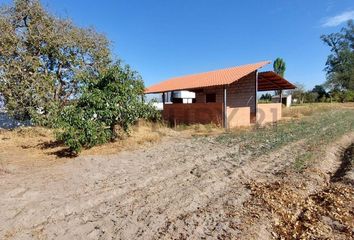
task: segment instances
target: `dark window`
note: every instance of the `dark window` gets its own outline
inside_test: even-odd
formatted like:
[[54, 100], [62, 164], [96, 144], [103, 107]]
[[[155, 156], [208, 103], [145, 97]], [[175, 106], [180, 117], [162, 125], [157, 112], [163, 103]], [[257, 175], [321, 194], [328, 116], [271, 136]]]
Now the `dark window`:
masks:
[[206, 94], [206, 103], [216, 102], [216, 94], [214, 93], [210, 94]]
[[181, 98], [173, 98], [172, 101], [174, 103], [183, 103], [183, 99]]

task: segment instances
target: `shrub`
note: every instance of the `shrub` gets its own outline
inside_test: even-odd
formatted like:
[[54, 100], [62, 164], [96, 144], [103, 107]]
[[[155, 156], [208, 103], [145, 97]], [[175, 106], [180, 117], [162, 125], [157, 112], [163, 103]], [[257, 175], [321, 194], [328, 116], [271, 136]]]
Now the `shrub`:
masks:
[[349, 102], [354, 102], [354, 90], [347, 90], [344, 94], [344, 101]]
[[159, 112], [150, 104], [144, 103], [141, 98], [144, 92], [144, 84], [137, 72], [131, 70], [129, 66], [123, 66], [118, 62], [96, 78], [90, 78], [84, 80], [83, 94], [69, 106], [65, 107], [60, 115], [60, 119], [58, 125], [60, 129], [57, 134], [58, 140], [62, 140], [73, 151], [77, 153], [83, 148], [87, 148], [113, 140], [121, 133], [115, 131], [129, 132], [129, 127], [139, 119], [153, 120], [155, 121], [159, 119]]
[[347, 90], [345, 91], [333, 91], [331, 94], [332, 97], [334, 101], [339, 102], [354, 102], [354, 91], [352, 90]]

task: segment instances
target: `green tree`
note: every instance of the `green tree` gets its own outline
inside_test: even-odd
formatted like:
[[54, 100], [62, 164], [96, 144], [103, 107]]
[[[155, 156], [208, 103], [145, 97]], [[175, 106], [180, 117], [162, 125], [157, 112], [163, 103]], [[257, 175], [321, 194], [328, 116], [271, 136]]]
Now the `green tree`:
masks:
[[267, 102], [271, 102], [272, 100], [272, 95], [269, 93], [265, 93], [267, 94], [262, 94], [260, 98], [260, 100], [266, 101]]
[[316, 101], [324, 101], [328, 96], [328, 94], [325, 89], [322, 85], [315, 85], [315, 86], [312, 90], [311, 92], [318, 94], [317, 95]]
[[278, 58], [274, 61], [273, 66], [274, 72], [275, 72], [279, 75], [283, 77], [284, 77], [285, 72], [286, 68], [286, 66], [285, 62], [282, 58]]
[[[286, 68], [286, 66], [285, 61], [281, 58], [278, 57], [274, 62], [273, 65], [274, 72], [283, 77], [284, 77], [285, 72]], [[275, 95], [280, 95], [282, 94], [282, 90], [276, 90], [275, 93]], [[280, 101], [281, 103], [281, 98]]]
[[339, 33], [334, 33], [327, 35], [322, 35], [321, 38], [331, 49], [331, 53], [328, 57], [326, 64], [326, 68], [327, 76], [326, 86], [332, 90], [354, 90], [354, 24], [352, 20], [348, 21], [348, 22], [346, 27], [342, 28]]
[[329, 96], [331, 97], [331, 100], [338, 102], [354, 102], [354, 90], [338, 90], [336, 89], [329, 92]]
[[64, 141], [73, 151], [77, 153], [83, 148], [87, 148], [113, 140], [123, 132], [127, 132], [131, 124], [141, 118], [151, 120], [155, 120], [159, 119], [159, 112], [151, 105], [143, 102], [141, 98], [144, 92], [144, 85], [140, 75], [136, 72], [131, 70], [129, 66], [124, 66], [119, 62], [107, 70], [100, 73], [98, 77], [89, 77], [83, 80], [86, 84], [80, 97], [74, 103], [67, 107], [61, 112], [61, 116], [57, 125], [60, 130], [57, 136], [59, 140]]
[[99, 34], [93, 29], [89, 29], [77, 27], [68, 19], [62, 19], [52, 15], [42, 7], [39, 0], [16, 0], [13, 5], [0, 7], [0, 92], [4, 98], [8, 112], [19, 119], [30, 119], [43, 120], [53, 112], [58, 111], [72, 99], [79, 95], [82, 83], [79, 81], [86, 76], [95, 76], [110, 63], [109, 42], [104, 35]]
[[316, 102], [316, 101], [318, 98], [318, 93], [310, 91], [307, 91], [304, 95], [304, 101], [307, 103], [311, 103]]

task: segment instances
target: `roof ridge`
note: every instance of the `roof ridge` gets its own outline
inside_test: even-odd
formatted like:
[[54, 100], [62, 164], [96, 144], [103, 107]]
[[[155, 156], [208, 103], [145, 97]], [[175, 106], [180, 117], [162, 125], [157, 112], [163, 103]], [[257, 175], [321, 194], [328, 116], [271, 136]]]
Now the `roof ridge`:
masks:
[[238, 80], [243, 77], [250, 73], [259, 69], [270, 63], [270, 61], [262, 61], [260, 62], [247, 64], [209, 71], [198, 73], [175, 77], [167, 79], [159, 83], [153, 85], [149, 87], [145, 90], [145, 93], [153, 93], [180, 90], [197, 88], [221, 85], [226, 85]]
[[165, 80], [163, 81], [167, 81], [180, 78], [195, 76], [197, 75], [208, 74], [221, 71], [228, 70], [236, 68], [244, 67], [253, 65], [262, 64], [266, 65], [271, 63], [271, 61], [270, 61], [264, 60], [266, 61], [261, 61], [259, 62], [246, 64], [235, 66], [228, 67], [220, 69], [211, 70], [203, 72], [191, 74], [188, 74], [175, 77], [172, 77]]

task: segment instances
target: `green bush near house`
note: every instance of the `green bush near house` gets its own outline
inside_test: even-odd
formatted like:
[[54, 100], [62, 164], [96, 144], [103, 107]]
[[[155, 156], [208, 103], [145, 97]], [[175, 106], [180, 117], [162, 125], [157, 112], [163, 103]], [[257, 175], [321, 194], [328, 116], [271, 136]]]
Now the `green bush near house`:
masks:
[[88, 148], [114, 140], [120, 135], [129, 131], [129, 127], [139, 119], [151, 120], [155, 121], [160, 119], [160, 113], [150, 104], [143, 102], [141, 97], [144, 92], [144, 85], [140, 76], [128, 66], [122, 66], [119, 61], [96, 78], [88, 78], [83, 80], [85, 87], [83, 87], [83, 94], [74, 102], [65, 108], [61, 113], [56, 125], [60, 129], [57, 133], [57, 139], [63, 141], [73, 152], [78, 153], [83, 148]]

